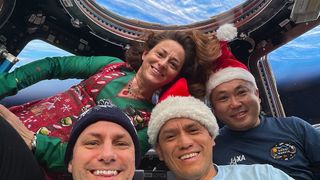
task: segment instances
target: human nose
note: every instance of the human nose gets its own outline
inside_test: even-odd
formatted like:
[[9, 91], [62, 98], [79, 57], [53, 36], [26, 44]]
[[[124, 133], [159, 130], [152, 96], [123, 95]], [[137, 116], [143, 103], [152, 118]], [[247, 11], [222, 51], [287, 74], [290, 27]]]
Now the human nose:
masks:
[[233, 97], [230, 98], [230, 104], [231, 108], [236, 108], [242, 105], [241, 104], [241, 103], [239, 99], [238, 98], [233, 96]]
[[168, 58], [164, 58], [158, 61], [158, 67], [163, 68], [165, 68], [167, 66], [169, 58], [168, 60]]
[[193, 143], [192, 139], [187, 135], [188, 134], [182, 133], [179, 138], [178, 140], [180, 149], [186, 149], [190, 148], [193, 144]]
[[116, 153], [113, 148], [112, 146], [113, 145], [109, 143], [105, 143], [102, 147], [100, 152], [98, 160], [101, 162], [108, 164], [113, 162], [116, 161], [116, 157], [117, 157]]

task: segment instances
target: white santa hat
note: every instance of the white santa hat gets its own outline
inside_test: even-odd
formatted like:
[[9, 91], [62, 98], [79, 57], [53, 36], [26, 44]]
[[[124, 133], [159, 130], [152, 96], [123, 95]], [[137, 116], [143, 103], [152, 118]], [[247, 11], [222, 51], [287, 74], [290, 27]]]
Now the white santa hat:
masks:
[[213, 89], [219, 85], [226, 82], [236, 79], [240, 79], [245, 80], [250, 82], [257, 88], [256, 82], [254, 77], [250, 72], [246, 66], [235, 58], [229, 49], [228, 50], [227, 41], [234, 39], [231, 37], [235, 37], [236, 33], [236, 29], [233, 25], [229, 24], [221, 26], [217, 31], [216, 35], [220, 41], [220, 43], [222, 55], [218, 58], [213, 67], [213, 71], [209, 78], [209, 79], [206, 86], [206, 91], [207, 97], [209, 97]]
[[188, 118], [197, 121], [205, 127], [214, 139], [218, 134], [219, 128], [216, 119], [211, 110], [211, 109], [200, 100], [191, 96], [188, 92], [187, 83], [185, 79], [180, 79], [172, 86], [168, 92], [163, 96], [166, 96], [159, 99], [163, 100], [155, 106], [152, 111], [148, 128], [149, 143], [154, 146], [157, 142], [159, 133], [162, 127], [168, 120], [176, 118]]

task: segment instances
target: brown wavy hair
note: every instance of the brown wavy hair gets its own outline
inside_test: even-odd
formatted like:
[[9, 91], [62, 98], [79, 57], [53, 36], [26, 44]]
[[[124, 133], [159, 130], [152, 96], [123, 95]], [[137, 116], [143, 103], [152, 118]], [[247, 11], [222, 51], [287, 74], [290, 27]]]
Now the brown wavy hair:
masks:
[[192, 89], [192, 95], [193, 95], [198, 98], [202, 99], [205, 95], [206, 87], [206, 83], [212, 70], [212, 66], [213, 64], [221, 54], [220, 44], [219, 41], [215, 35], [213, 35], [205, 34], [200, 31], [196, 30], [189, 31], [189, 32], [192, 38], [196, 44], [196, 64], [194, 64], [193, 69], [191, 76], [188, 80], [188, 84], [190, 89]]
[[181, 70], [178, 77], [185, 77], [188, 83], [190, 94], [198, 98], [203, 98], [205, 95], [205, 86], [209, 76], [209, 72], [211, 71], [212, 62], [219, 56], [220, 52], [220, 48], [218, 40], [213, 36], [211, 37], [196, 30], [182, 31], [175, 31], [169, 30], [167, 31], [162, 31], [156, 32], [152, 31], [144, 33], [141, 37], [139, 42], [136, 42], [126, 51], [125, 56], [126, 61], [137, 71], [140, 67], [142, 63], [142, 55], [144, 51], [148, 51], [155, 47], [158, 43], [164, 40], [173, 40], [179, 43], [183, 48], [185, 52], [185, 61]]

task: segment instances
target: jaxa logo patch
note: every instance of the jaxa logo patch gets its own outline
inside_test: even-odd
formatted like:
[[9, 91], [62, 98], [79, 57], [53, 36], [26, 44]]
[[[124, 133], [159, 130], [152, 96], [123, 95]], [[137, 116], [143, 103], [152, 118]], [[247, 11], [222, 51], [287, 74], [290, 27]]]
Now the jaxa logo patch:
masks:
[[284, 143], [282, 142], [277, 144], [271, 148], [271, 155], [274, 159], [279, 160], [289, 160], [295, 157], [296, 153], [296, 147], [290, 143]]

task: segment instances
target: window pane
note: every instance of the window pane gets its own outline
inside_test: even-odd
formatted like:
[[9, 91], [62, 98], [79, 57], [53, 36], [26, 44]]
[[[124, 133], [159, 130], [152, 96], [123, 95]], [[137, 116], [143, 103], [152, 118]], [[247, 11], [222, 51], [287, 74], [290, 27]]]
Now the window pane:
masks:
[[179, 25], [190, 24], [195, 22], [209, 19], [211, 17], [231, 9], [245, 2], [245, 0], [182, 0], [164, 0], [158, 1], [142, 0], [136, 1], [120, 0], [112, 1], [100, 0], [96, 0], [96, 3], [114, 13], [127, 18], [165, 25]]
[[269, 54], [269, 60], [273, 70], [277, 84], [278, 90], [287, 116], [295, 115], [305, 119], [311, 123], [320, 123], [320, 112], [318, 108], [320, 107], [320, 55], [319, 51], [320, 47], [320, 26], [317, 27], [308, 32], [280, 48]]

